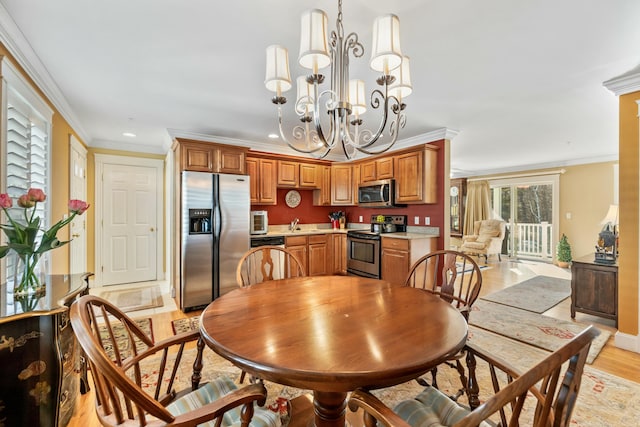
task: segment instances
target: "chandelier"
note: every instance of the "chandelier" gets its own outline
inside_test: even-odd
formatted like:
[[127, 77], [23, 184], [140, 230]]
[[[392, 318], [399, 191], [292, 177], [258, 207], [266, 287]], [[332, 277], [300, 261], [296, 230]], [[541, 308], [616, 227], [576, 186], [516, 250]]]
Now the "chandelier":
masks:
[[[409, 58], [401, 53], [399, 35], [399, 18], [392, 14], [381, 16], [374, 21], [372, 51], [370, 67], [381, 74], [376, 81], [380, 87], [371, 92], [369, 105], [374, 109], [379, 109], [382, 115], [376, 133], [363, 127], [362, 116], [367, 109], [364, 80], [349, 80], [349, 54], [356, 58], [363, 56], [364, 49], [356, 33], [352, 32], [345, 37], [342, 16], [342, 0], [339, 0], [336, 28], [327, 38], [327, 14], [316, 8], [302, 14], [301, 25], [300, 50], [298, 63], [303, 67], [312, 71], [309, 75], [297, 77], [297, 97], [294, 110], [303, 124], [293, 127], [291, 140], [284, 135], [282, 106], [288, 101], [282, 94], [292, 88], [287, 49], [279, 45], [272, 45], [266, 48], [266, 88], [276, 93], [272, 100], [278, 110], [279, 135], [293, 150], [320, 158], [326, 157], [332, 149], [341, 144], [345, 155], [350, 160], [358, 151], [367, 154], [379, 154], [391, 149], [398, 137], [399, 129], [406, 124], [403, 99], [412, 92], [409, 69]], [[330, 90], [320, 88], [326, 78], [319, 70], [331, 66]]]

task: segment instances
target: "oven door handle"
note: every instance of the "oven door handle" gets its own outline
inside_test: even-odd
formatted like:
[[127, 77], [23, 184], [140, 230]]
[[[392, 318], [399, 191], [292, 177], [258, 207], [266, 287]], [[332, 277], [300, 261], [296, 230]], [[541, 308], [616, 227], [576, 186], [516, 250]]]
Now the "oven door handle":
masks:
[[382, 239], [379, 235], [355, 235], [357, 236], [352, 235], [348, 235], [347, 237], [352, 240], [359, 240], [374, 241], [378, 241]]

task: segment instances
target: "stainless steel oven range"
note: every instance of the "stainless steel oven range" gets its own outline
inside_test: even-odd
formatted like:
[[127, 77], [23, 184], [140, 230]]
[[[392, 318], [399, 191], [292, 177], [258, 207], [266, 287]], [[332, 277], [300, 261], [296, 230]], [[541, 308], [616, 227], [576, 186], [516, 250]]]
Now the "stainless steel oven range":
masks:
[[347, 232], [347, 270], [348, 274], [366, 277], [381, 278], [381, 234], [385, 233], [402, 232], [406, 231], [407, 216], [401, 215], [372, 215], [371, 218], [370, 230], [352, 230]]

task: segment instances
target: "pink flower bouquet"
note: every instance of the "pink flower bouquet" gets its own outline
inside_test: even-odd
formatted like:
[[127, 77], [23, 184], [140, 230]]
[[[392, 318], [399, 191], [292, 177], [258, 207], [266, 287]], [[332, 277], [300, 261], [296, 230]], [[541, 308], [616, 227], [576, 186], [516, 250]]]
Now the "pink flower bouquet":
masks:
[[[0, 259], [12, 251], [16, 253], [23, 264], [23, 273], [19, 285], [14, 283], [15, 290], [19, 292], [25, 292], [40, 285], [39, 280], [35, 274], [35, 268], [41, 256], [46, 252], [66, 244], [70, 241], [60, 241], [57, 237], [57, 232], [72, 221], [77, 215], [81, 215], [90, 207], [86, 202], [79, 200], [70, 200], [68, 204], [70, 215], [65, 219], [58, 222], [47, 230], [41, 229], [41, 218], [35, 215], [37, 203], [46, 201], [46, 195], [41, 189], [31, 188], [28, 192], [17, 199], [17, 205], [24, 209], [20, 219], [12, 218], [8, 210], [13, 206], [13, 201], [7, 193], [0, 194], [0, 205], [8, 220], [8, 224], [0, 224], [0, 229], [2, 229], [8, 240], [7, 245], [0, 245]], [[39, 231], [43, 232], [42, 237], [38, 239]]]

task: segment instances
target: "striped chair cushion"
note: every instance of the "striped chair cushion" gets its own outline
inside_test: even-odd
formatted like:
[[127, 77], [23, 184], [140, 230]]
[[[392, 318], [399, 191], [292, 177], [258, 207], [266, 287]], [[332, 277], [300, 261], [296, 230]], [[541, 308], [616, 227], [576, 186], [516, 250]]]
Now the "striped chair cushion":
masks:
[[[453, 425], [470, 412], [462, 407], [438, 390], [432, 387], [428, 387], [412, 400], [403, 401], [397, 404], [394, 410], [397, 414], [413, 427], [445, 427]], [[480, 426], [488, 427], [490, 425], [484, 422]]]
[[[237, 389], [236, 385], [228, 378], [223, 376], [206, 384], [198, 389], [184, 396], [167, 406], [167, 410], [174, 415], [182, 414], [194, 410], [220, 398], [221, 397]], [[279, 425], [278, 415], [272, 411], [258, 407], [256, 407], [254, 413], [250, 426], [255, 427], [274, 427]], [[225, 413], [221, 425], [224, 427], [240, 426], [241, 407], [237, 407]], [[213, 427], [215, 424], [215, 420], [213, 420], [199, 425], [199, 427]]]

